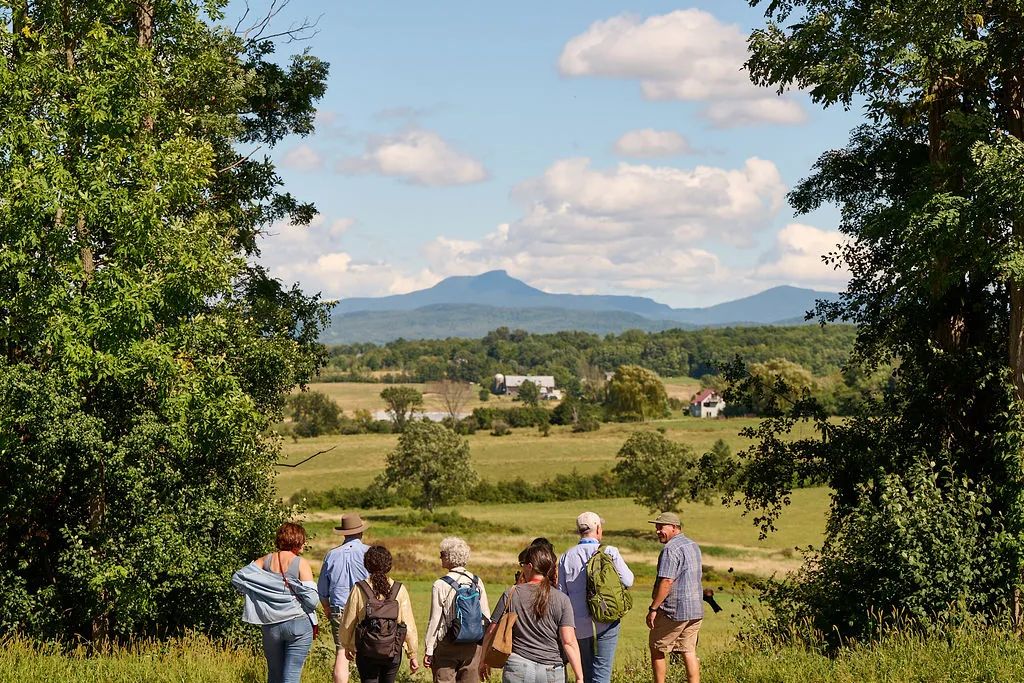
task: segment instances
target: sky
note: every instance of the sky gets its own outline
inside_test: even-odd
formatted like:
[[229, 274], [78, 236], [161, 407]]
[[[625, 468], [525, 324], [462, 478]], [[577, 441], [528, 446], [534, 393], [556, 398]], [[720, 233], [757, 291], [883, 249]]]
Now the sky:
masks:
[[[397, 294], [431, 286], [445, 277], [500, 269], [546, 291], [643, 295], [674, 306], [704, 306], [749, 295], [782, 283], [837, 292], [848, 277], [820, 260], [842, 240], [834, 207], [796, 217], [785, 198], [823, 151], [843, 146], [861, 112], [819, 108], [800, 92], [783, 94], [753, 86], [742, 69], [747, 34], [764, 20], [745, 0], [623, 3], [597, 0], [503, 3], [294, 0], [276, 20], [278, 28], [307, 16], [319, 18], [318, 33], [306, 42], [279, 45], [279, 59], [305, 49], [330, 63], [327, 94], [318, 106], [317, 132], [304, 138], [292, 136], [271, 151], [287, 190], [321, 211], [311, 226], [273, 225], [261, 243], [261, 259], [274, 276], [330, 298]], [[250, 0], [254, 11], [270, 0]]]

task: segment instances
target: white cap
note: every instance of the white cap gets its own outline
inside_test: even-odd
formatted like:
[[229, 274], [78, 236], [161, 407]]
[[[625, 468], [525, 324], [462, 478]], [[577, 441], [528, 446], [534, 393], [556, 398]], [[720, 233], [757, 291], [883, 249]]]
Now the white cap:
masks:
[[603, 526], [604, 520], [594, 512], [587, 511], [580, 514], [577, 518], [576, 522], [577, 532], [582, 535], [586, 533], [595, 532], [599, 526]]

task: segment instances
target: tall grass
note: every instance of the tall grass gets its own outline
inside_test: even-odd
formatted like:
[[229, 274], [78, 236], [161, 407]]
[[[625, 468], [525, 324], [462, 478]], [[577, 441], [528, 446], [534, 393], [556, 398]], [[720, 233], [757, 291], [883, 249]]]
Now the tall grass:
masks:
[[[704, 683], [1007, 683], [1024, 680], [1024, 644], [1016, 635], [1003, 630], [963, 627], [928, 636], [899, 632], [888, 635], [879, 643], [847, 647], [831, 658], [812, 649], [795, 646], [775, 648], [747, 645], [705, 656], [702, 662]], [[166, 643], [141, 643], [96, 654], [81, 648], [69, 651], [50, 645], [36, 645], [16, 638], [0, 641], [0, 681], [7, 683], [87, 683], [126, 682], [188, 683], [225, 682], [260, 683], [266, 679], [262, 655], [250, 651], [227, 648], [197, 636]], [[651, 680], [647, 661], [641, 651], [620, 652], [625, 661], [614, 677], [615, 683], [639, 683]], [[329, 681], [333, 650], [322, 645], [314, 648], [303, 675], [303, 682]], [[670, 682], [679, 683], [685, 679], [681, 662], [670, 664]], [[400, 680], [413, 680], [405, 672]], [[430, 680], [422, 673], [417, 680]]]

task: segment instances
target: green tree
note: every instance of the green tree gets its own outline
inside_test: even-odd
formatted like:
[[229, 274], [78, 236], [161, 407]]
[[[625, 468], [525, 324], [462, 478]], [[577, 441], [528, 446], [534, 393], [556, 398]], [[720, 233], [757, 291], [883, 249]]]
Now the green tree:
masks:
[[520, 386], [517, 396], [518, 399], [524, 403], [531, 406], [537, 406], [540, 399], [540, 393], [536, 384], [529, 380], [525, 380]]
[[[826, 203], [839, 206], [846, 243], [825, 260], [848, 267], [852, 277], [838, 304], [818, 304], [821, 321], [850, 321], [858, 326], [853, 362], [869, 371], [897, 359], [900, 366], [881, 401], [865, 396], [851, 420], [830, 422], [816, 402], [804, 396], [748, 434], [758, 441], [747, 454], [744, 494], [768, 530], [787, 500], [794, 480], [819, 477], [834, 491], [826, 541], [778, 604], [835, 638], [872, 636], [891, 613], [925, 624], [956, 605], [991, 618], [1019, 615], [1024, 531], [1021, 402], [1024, 391], [1024, 115], [1024, 17], [1019, 3], [1006, 0], [940, 0], [930, 3], [896, 0], [883, 4], [828, 0], [764, 1], [769, 26], [751, 35], [749, 69], [756, 82], [783, 89], [796, 84], [823, 106], [863, 104], [868, 120], [852, 132], [847, 148], [822, 154], [811, 175], [790, 194], [797, 212], [809, 212]], [[822, 438], [792, 440], [785, 435], [797, 421], [813, 420]], [[757, 378], [747, 378], [739, 388], [757, 388]], [[945, 524], [960, 509], [956, 526]], [[950, 557], [963, 561], [950, 572]]]
[[622, 420], [643, 420], [666, 417], [670, 414], [664, 385], [655, 373], [636, 365], [623, 365], [618, 368], [607, 386], [606, 408], [613, 419]]
[[337, 433], [341, 424], [341, 409], [331, 398], [322, 392], [304, 391], [290, 397], [289, 401], [295, 434], [301, 437], [314, 437], [326, 434]]
[[314, 376], [325, 355], [316, 340], [327, 319], [325, 305], [268, 277], [254, 262], [258, 237], [273, 221], [309, 222], [315, 210], [283, 193], [271, 160], [252, 154], [288, 136], [312, 131], [315, 101], [323, 94], [327, 65], [307, 53], [281, 61], [259, 29], [242, 36], [208, 22], [220, 18], [222, 2], [79, 0], [75, 2], [16, 2], [0, 3], [0, 348], [0, 632], [20, 631], [37, 637], [96, 640], [182, 633], [187, 627], [223, 635], [237, 624], [237, 598], [229, 584], [230, 572], [263, 551], [286, 512], [274, 502], [273, 469], [280, 450], [268, 427], [282, 418], [287, 393]]
[[753, 412], [760, 415], [776, 413], [787, 408], [801, 396], [810, 395], [816, 388], [815, 380], [810, 371], [798, 364], [788, 360], [775, 358], [764, 362], [750, 365], [749, 371], [758, 381], [758, 385], [764, 388], [763, 392], [753, 397], [748, 406]]
[[472, 466], [468, 441], [439, 423], [423, 421], [409, 423], [399, 438], [397, 448], [389, 454], [379, 481], [384, 486], [410, 490], [414, 505], [432, 511], [437, 506], [461, 502], [479, 479]]
[[390, 386], [381, 391], [380, 396], [385, 402], [387, 406], [387, 410], [391, 417], [397, 431], [403, 431], [415, 412], [423, 406], [423, 394], [411, 386]]
[[692, 449], [687, 445], [672, 441], [659, 432], [640, 431], [633, 434], [629, 437], [617, 454], [618, 461], [613, 470], [626, 491], [632, 494], [636, 503], [654, 511], [677, 511], [684, 500], [694, 499], [697, 492], [694, 485], [698, 474], [699, 461]]

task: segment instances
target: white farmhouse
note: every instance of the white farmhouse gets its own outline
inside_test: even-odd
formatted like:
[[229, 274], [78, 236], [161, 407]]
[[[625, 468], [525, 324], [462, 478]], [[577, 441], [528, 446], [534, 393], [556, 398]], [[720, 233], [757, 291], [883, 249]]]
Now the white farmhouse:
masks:
[[519, 390], [524, 382], [529, 381], [537, 386], [541, 399], [561, 399], [562, 393], [556, 388], [554, 376], [534, 376], [504, 375], [499, 373], [494, 376], [494, 383], [493, 390], [495, 394], [506, 394], [514, 398], [518, 396]]
[[704, 389], [693, 397], [690, 404], [690, 415], [694, 417], [711, 418], [718, 418], [725, 408], [726, 403], [722, 397], [713, 389]]

